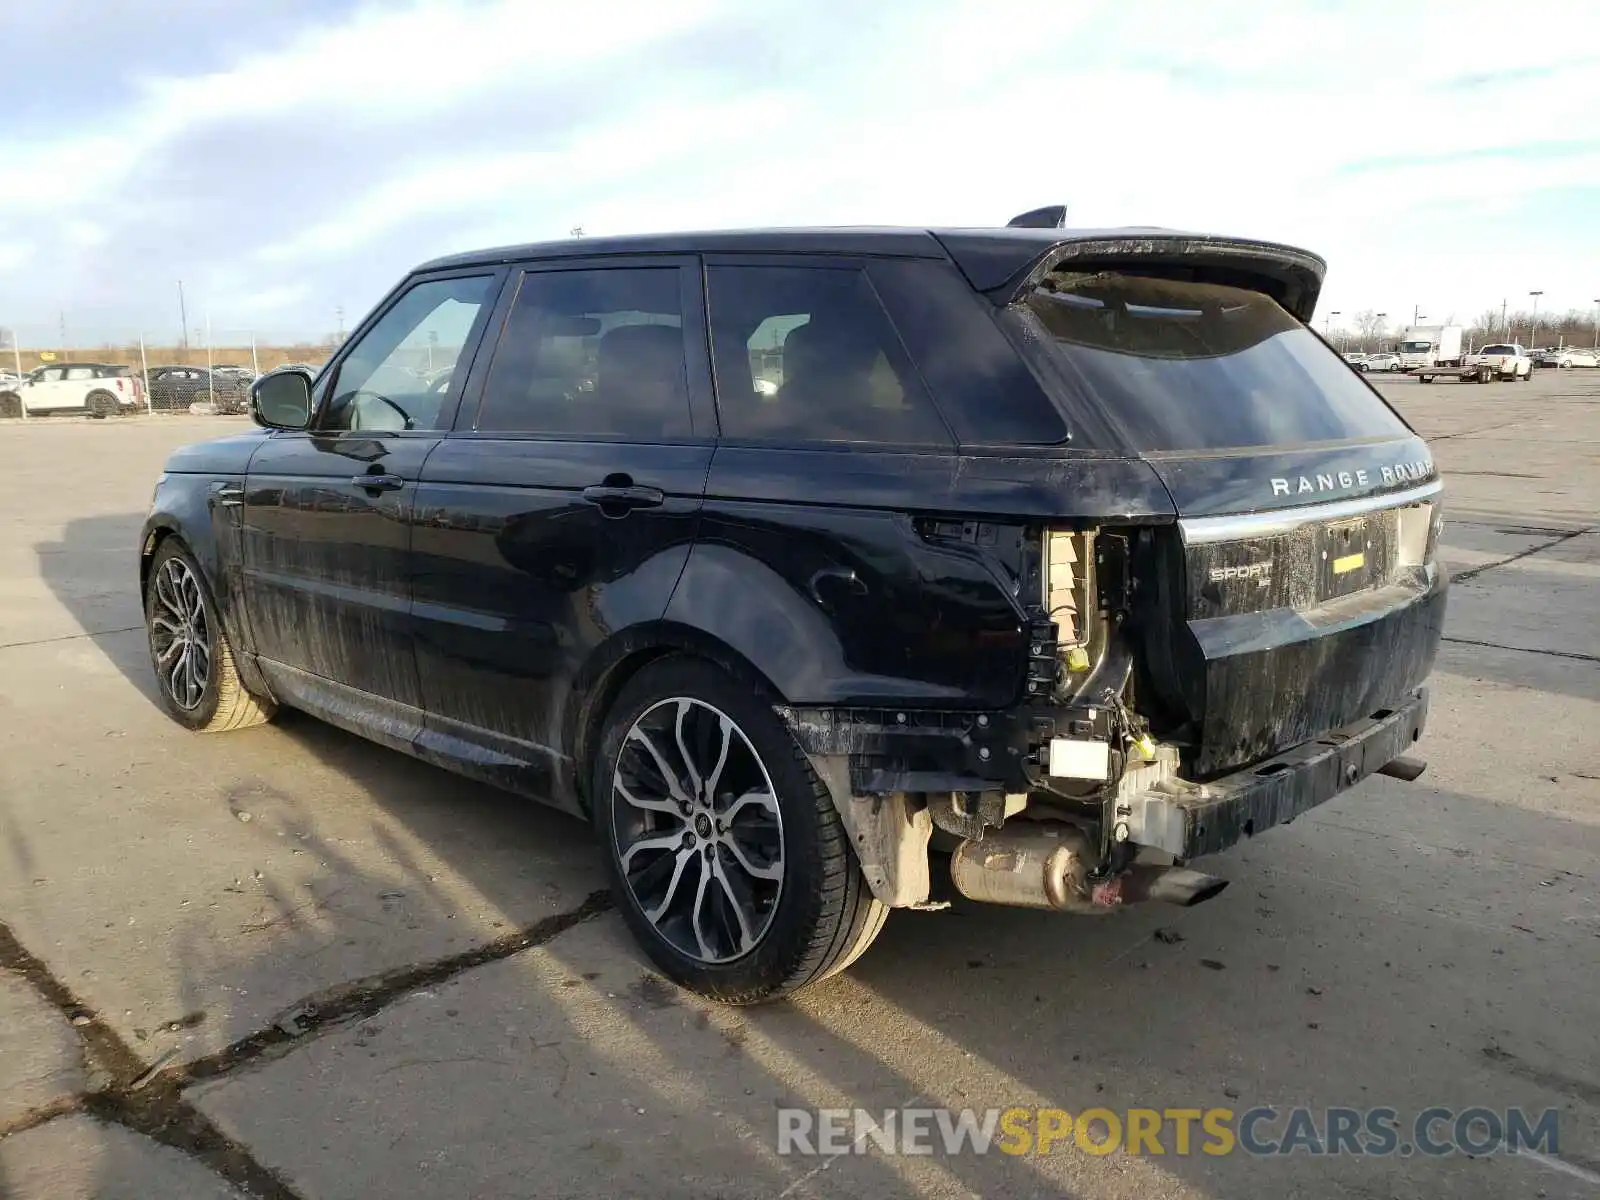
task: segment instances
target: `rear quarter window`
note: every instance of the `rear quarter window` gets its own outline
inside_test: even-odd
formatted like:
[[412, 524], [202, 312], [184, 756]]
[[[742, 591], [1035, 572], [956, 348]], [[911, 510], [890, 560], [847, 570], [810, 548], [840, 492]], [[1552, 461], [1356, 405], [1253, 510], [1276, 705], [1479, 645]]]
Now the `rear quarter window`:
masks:
[[1020, 337], [1042, 332], [1042, 343], [1066, 385], [1085, 392], [1141, 451], [1208, 450], [1406, 436], [1410, 429], [1341, 358], [1268, 296], [1230, 286], [1106, 273], [1051, 275], [1005, 316]]
[[[996, 323], [996, 308], [990, 300], [974, 291], [963, 275], [948, 263], [911, 260], [877, 260], [870, 265], [870, 275], [933, 398], [963, 446], [1055, 446], [1068, 442], [1069, 430], [1062, 413], [1052, 404], [1020, 355]], [[1082, 429], [1073, 429], [1073, 438], [1080, 438]]]

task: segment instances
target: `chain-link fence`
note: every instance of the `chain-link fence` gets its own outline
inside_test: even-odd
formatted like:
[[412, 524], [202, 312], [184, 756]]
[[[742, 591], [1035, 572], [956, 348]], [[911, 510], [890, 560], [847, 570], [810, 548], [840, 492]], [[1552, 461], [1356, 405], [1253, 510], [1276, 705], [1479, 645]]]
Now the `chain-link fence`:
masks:
[[249, 329], [205, 326], [174, 344], [170, 338], [155, 340], [140, 337], [86, 347], [28, 345], [26, 337], [0, 327], [0, 420], [76, 414], [101, 417], [132, 414], [197, 413], [233, 414], [247, 412], [250, 386], [259, 375], [288, 364], [319, 368], [337, 348], [332, 342], [263, 342]]

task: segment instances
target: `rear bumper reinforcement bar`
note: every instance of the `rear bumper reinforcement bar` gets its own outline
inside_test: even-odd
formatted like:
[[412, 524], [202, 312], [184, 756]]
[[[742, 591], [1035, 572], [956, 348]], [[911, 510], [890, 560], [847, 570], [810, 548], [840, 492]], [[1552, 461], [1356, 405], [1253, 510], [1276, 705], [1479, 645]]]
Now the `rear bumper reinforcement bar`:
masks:
[[1401, 756], [1424, 731], [1428, 707], [1427, 689], [1419, 688], [1399, 705], [1343, 727], [1251, 767], [1203, 784], [1185, 784], [1141, 793], [1117, 800], [1117, 821], [1127, 823], [1129, 840], [1187, 860], [1223, 851], [1245, 838], [1289, 821], [1346, 790]]

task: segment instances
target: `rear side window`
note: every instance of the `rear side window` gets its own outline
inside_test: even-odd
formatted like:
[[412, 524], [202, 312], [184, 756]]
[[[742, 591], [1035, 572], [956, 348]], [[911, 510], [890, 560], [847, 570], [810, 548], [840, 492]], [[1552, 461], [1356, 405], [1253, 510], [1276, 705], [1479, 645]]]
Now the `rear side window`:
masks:
[[691, 431], [686, 372], [680, 268], [616, 268], [525, 273], [489, 370], [475, 428], [489, 432], [528, 432], [637, 439], [685, 436]]
[[1006, 318], [1043, 329], [1045, 349], [1068, 382], [1090, 393], [1140, 450], [1206, 450], [1407, 435], [1409, 429], [1342, 359], [1269, 297], [1253, 291], [1220, 285], [1103, 273], [1050, 276]]
[[795, 441], [856, 442], [901, 445], [949, 445], [949, 435], [907, 363], [889, 320], [860, 269], [774, 266], [712, 266], [707, 271], [711, 334], [722, 435], [726, 438]]
[[79, 381], [92, 380], [98, 376], [94, 367], [73, 367], [66, 370], [65, 377], [67, 381]]

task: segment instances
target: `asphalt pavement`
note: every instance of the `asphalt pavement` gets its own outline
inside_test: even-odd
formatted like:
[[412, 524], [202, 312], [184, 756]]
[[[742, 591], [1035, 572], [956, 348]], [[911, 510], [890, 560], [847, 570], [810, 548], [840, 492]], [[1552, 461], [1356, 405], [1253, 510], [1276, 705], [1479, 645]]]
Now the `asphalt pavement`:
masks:
[[[1378, 779], [1203, 866], [1233, 882], [1218, 899], [1189, 911], [1150, 905], [1094, 920], [957, 903], [946, 912], [898, 912], [856, 967], [788, 1004], [741, 1011], [706, 1004], [655, 978], [611, 910], [596, 850], [583, 823], [434, 769], [292, 712], [268, 726], [214, 737], [186, 733], [155, 707], [136, 587], [136, 538], [160, 464], [171, 447], [236, 428], [238, 419], [184, 417], [0, 422], [0, 1194], [0, 1198], [599, 1196], [1565, 1197], [1600, 1191], [1600, 371], [1541, 372], [1530, 384], [1379, 384], [1429, 439], [1448, 483], [1444, 554], [1455, 576], [1419, 782]], [[779, 1154], [780, 1109], [951, 1109], [1326, 1108], [1556, 1111], [1560, 1143], [1535, 1154], [1365, 1155], [1087, 1153], [1068, 1136], [1046, 1153], [888, 1153], [870, 1135], [819, 1155]]]

